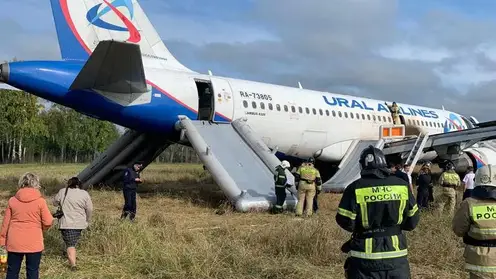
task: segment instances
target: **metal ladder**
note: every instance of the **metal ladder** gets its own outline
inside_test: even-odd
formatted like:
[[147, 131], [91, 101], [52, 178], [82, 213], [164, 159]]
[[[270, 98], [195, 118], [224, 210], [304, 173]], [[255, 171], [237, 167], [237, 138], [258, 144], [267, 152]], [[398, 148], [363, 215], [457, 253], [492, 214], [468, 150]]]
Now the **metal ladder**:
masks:
[[405, 164], [411, 165], [410, 166], [409, 174], [411, 175], [415, 166], [423, 151], [423, 149], [429, 137], [428, 133], [424, 134], [420, 133], [417, 138], [405, 162]]

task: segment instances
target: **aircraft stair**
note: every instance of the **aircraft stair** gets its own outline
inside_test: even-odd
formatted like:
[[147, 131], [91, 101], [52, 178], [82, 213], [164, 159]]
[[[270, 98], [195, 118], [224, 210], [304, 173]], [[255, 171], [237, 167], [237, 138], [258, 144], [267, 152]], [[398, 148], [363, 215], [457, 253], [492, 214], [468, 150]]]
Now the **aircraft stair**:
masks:
[[327, 192], [341, 192], [351, 183], [359, 178], [360, 178], [360, 171], [359, 158], [363, 150], [370, 145], [374, 146], [377, 148], [382, 149], [384, 144], [384, 139], [378, 140], [354, 140], [341, 161], [338, 167], [338, 171], [334, 175], [334, 176], [322, 185], [323, 190]]
[[[176, 127], [181, 130], [181, 138], [189, 141], [218, 185], [235, 206], [236, 210], [243, 212], [254, 210], [269, 210], [275, 202], [275, 194], [273, 172], [280, 161], [253, 131], [246, 122], [245, 118], [236, 120], [231, 123], [213, 123], [209, 121], [193, 120], [181, 115]], [[297, 201], [296, 189], [294, 186], [289, 189], [285, 204], [285, 208], [293, 208]], [[293, 175], [287, 170], [287, 175], [294, 180]]]
[[418, 160], [422, 154], [426, 143], [429, 137], [429, 135], [420, 133], [415, 142], [413, 146], [411, 151], [410, 151], [406, 160], [405, 163], [411, 166], [409, 172], [410, 176], [411, 175]]
[[139, 161], [143, 163], [143, 168], [148, 165], [170, 145], [170, 143], [157, 137], [132, 130], [127, 130], [121, 137], [108, 148], [81, 172], [77, 175], [85, 188], [91, 185], [104, 184], [112, 184], [121, 179], [124, 168], [131, 167], [134, 162]]

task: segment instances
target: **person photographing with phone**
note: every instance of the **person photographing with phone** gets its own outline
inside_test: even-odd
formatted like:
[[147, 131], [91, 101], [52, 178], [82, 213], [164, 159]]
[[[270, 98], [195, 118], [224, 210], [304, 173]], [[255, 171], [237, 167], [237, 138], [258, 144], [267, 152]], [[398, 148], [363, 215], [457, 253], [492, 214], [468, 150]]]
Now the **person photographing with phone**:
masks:
[[121, 219], [126, 219], [129, 215], [129, 218], [132, 222], [135, 218], [136, 214], [136, 200], [137, 184], [141, 184], [143, 181], [140, 177], [140, 172], [143, 166], [140, 162], [135, 162], [131, 168], [127, 168], [124, 172], [123, 181], [123, 186], [124, 204], [121, 216]]

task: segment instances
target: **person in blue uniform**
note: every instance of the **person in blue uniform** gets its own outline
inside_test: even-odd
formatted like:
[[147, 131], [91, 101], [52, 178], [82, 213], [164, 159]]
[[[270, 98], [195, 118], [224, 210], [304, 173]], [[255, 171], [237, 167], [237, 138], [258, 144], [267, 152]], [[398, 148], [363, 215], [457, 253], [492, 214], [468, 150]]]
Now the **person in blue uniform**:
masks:
[[137, 185], [143, 182], [141, 178], [139, 173], [142, 168], [142, 164], [138, 162], [133, 164], [132, 168], [128, 168], [124, 171], [123, 180], [123, 186], [124, 204], [121, 216], [121, 219], [125, 219], [129, 216], [129, 220], [133, 221], [136, 215], [136, 199]]

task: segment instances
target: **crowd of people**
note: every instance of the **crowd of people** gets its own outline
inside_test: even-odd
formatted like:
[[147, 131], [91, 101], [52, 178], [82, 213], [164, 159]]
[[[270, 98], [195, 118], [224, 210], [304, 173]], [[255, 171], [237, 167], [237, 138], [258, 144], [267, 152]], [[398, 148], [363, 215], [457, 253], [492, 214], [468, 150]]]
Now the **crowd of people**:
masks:
[[[433, 182], [430, 163], [423, 164], [416, 181], [417, 187], [417, 197], [415, 197], [409, 165], [389, 164], [380, 149], [370, 146], [362, 151], [359, 161], [361, 169], [361, 177], [346, 187], [340, 202], [336, 216], [336, 222], [342, 228], [352, 233], [351, 238], [341, 247], [341, 251], [349, 255], [343, 267], [347, 279], [384, 278], [410, 279], [407, 238], [402, 232], [414, 230], [420, 219], [419, 211], [437, 208], [441, 214], [447, 207], [447, 216], [453, 216], [452, 231], [466, 243], [464, 255], [466, 263], [465, 268], [469, 273], [471, 278], [496, 278], [496, 222], [496, 166], [488, 165], [479, 168], [475, 174], [471, 166], [462, 181], [456, 172], [453, 162], [446, 163], [438, 182], [441, 192], [434, 205]], [[320, 175], [313, 165], [314, 160], [311, 158], [294, 172], [295, 181], [291, 181], [285, 171], [290, 168], [290, 164], [286, 161], [276, 168], [275, 179], [277, 201], [273, 211], [277, 213], [282, 212], [285, 196], [285, 189], [294, 185], [298, 188], [298, 201], [296, 207], [296, 215], [300, 216], [306, 206], [307, 216], [312, 215], [312, 200], [322, 189]], [[463, 200], [456, 211], [457, 198], [456, 189], [464, 185]]]
[[[363, 151], [360, 158], [361, 178], [347, 186], [340, 201], [336, 218], [338, 225], [352, 233], [351, 238], [340, 249], [349, 255], [344, 265], [346, 278], [410, 278], [410, 270], [407, 255], [407, 241], [402, 231], [414, 230], [419, 221], [419, 210], [433, 208], [433, 181], [429, 163], [422, 166], [417, 179], [417, 198], [413, 193], [413, 185], [408, 165], [389, 165], [381, 150], [370, 146]], [[44, 247], [43, 232], [52, 227], [54, 220], [58, 219], [58, 228], [65, 246], [64, 253], [68, 259], [70, 270], [77, 270], [76, 259], [76, 247], [84, 230], [89, 228], [93, 209], [91, 197], [82, 187], [81, 181], [76, 177], [69, 179], [66, 186], [58, 191], [51, 203], [58, 208], [52, 214], [40, 190], [41, 186], [38, 175], [27, 173], [20, 178], [16, 194], [8, 200], [0, 232], [0, 246], [8, 252], [6, 279], [18, 278], [22, 262], [26, 260], [26, 278], [39, 278], [39, 267]], [[466, 246], [465, 250], [466, 268], [470, 273], [471, 278], [496, 278], [496, 239], [492, 239], [496, 233], [496, 166], [487, 165], [478, 169], [475, 174], [471, 167], [462, 181], [449, 161], [440, 177], [441, 194], [437, 198], [437, 206], [442, 212], [447, 205], [449, 214], [454, 214], [452, 230], [457, 236], [462, 237]], [[286, 195], [286, 188], [295, 185], [298, 191], [297, 216], [302, 216], [304, 212], [310, 217], [318, 207], [317, 196], [322, 190], [321, 175], [314, 165], [315, 159], [311, 158], [293, 171], [294, 181], [287, 175], [290, 163], [284, 160], [276, 169], [274, 176], [276, 191], [276, 202], [273, 209], [274, 213], [282, 213]], [[143, 182], [139, 173], [143, 165], [138, 162], [124, 171], [124, 207], [120, 218], [134, 220], [136, 213], [136, 185]], [[456, 188], [463, 184], [465, 188], [462, 202], [456, 212]]]

